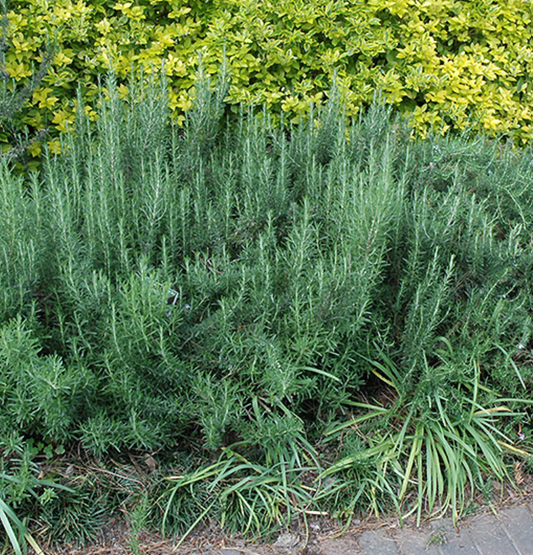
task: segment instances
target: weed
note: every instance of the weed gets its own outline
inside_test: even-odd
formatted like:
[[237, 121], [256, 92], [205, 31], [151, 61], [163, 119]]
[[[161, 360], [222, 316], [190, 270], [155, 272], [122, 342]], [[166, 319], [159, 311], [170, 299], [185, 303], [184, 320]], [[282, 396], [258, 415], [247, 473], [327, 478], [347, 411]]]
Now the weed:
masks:
[[447, 543], [447, 538], [446, 534], [444, 530], [439, 529], [431, 534], [427, 542], [426, 549], [434, 545], [438, 546], [443, 545]]
[[38, 477], [38, 468], [32, 460], [30, 451], [21, 438], [13, 434], [0, 438], [0, 519], [8, 541], [16, 555], [22, 555], [29, 544], [37, 554], [41, 554], [42, 550], [27, 528], [26, 519], [21, 520], [17, 514], [20, 509], [25, 509], [33, 504], [44, 506], [57, 497], [57, 491], [62, 489], [64, 493], [73, 493], [69, 488]]

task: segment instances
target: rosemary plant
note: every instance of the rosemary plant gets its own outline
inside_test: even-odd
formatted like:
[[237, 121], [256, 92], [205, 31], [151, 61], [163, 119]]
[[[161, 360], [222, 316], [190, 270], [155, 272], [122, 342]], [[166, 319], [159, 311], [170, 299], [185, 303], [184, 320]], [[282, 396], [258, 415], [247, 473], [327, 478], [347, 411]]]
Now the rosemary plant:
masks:
[[[110, 76], [103, 86], [98, 121], [90, 123], [80, 102], [76, 124], [63, 140], [61, 155], [47, 155], [41, 173], [24, 181], [3, 164], [0, 175], [2, 214], [0, 221], [0, 371], [1, 435], [13, 429], [23, 436], [36, 435], [51, 443], [76, 443], [95, 456], [124, 452], [192, 453], [199, 463], [168, 485], [163, 522], [183, 529], [212, 514], [231, 527], [261, 533], [312, 510], [348, 515], [369, 504], [377, 510], [386, 503], [421, 515], [449, 508], [458, 516], [466, 503], [461, 493], [465, 485], [481, 486], [485, 473], [506, 476], [506, 455], [528, 456], [518, 441], [529, 443], [530, 419], [513, 397], [528, 398], [533, 376], [530, 335], [532, 298], [530, 241], [533, 219], [532, 153], [473, 137], [410, 139], [408, 128], [378, 101], [357, 121], [346, 123], [338, 93], [300, 125], [273, 124], [268, 114], [242, 109], [238, 117], [229, 114], [224, 103], [228, 79], [223, 73], [214, 86], [200, 74], [194, 107], [182, 129], [171, 122], [167, 104], [168, 82], [147, 75], [130, 81], [128, 94], [122, 99], [116, 77]], [[192, 522], [179, 522], [184, 506], [191, 508]]]

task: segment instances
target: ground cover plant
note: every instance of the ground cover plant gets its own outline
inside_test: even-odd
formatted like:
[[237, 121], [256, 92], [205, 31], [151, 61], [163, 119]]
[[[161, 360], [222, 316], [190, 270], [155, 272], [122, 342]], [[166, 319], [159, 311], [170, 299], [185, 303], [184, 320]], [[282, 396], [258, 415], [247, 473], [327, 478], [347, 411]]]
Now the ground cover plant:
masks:
[[[103, 515], [90, 512], [96, 498], [111, 511], [126, 503], [137, 522], [184, 534], [202, 520], [216, 519], [229, 530], [263, 534], [310, 514], [325, 513], [349, 519], [355, 510], [390, 510], [423, 517], [451, 511], [457, 519], [476, 490], [489, 488], [488, 475], [506, 479], [511, 457], [528, 458], [533, 360], [531, 339], [533, 186], [531, 146], [519, 151], [510, 144], [467, 135], [412, 140], [409, 131], [378, 98], [366, 114], [348, 125], [338, 89], [301, 124], [273, 124], [267, 111], [242, 109], [236, 126], [228, 124], [228, 78], [223, 70], [214, 88], [201, 73], [194, 104], [183, 129], [171, 123], [166, 82], [149, 77], [132, 78], [124, 99], [112, 74], [102, 90], [99, 117], [92, 123], [80, 100], [74, 127], [62, 139], [61, 154], [48, 153], [39, 174], [17, 175], [5, 157], [0, 165], [0, 430], [3, 464], [12, 469], [45, 453], [82, 453], [100, 462], [135, 455], [159, 463], [158, 479], [142, 492], [127, 483], [120, 495], [90, 490], [42, 465], [40, 477], [66, 484], [75, 492], [52, 491], [26, 480], [21, 490], [3, 489], [2, 522], [27, 514], [48, 521], [59, 537], [70, 537], [84, 517], [96, 527]], [[5, 471], [0, 484], [13, 483]], [[15, 440], [22, 450], [8, 449]]]

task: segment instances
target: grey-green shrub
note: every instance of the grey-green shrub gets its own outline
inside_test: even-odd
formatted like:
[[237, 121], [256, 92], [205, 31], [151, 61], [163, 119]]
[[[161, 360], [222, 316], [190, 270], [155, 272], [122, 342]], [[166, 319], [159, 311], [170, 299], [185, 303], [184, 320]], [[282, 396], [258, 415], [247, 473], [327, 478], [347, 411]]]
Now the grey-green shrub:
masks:
[[[243, 109], [237, 126], [226, 125], [223, 97], [228, 80], [223, 76], [214, 92], [204, 80], [184, 130], [170, 125], [164, 81], [131, 81], [134, 101], [121, 100], [112, 75], [107, 81], [97, 124], [90, 124], [80, 104], [76, 125], [64, 139], [62, 155], [48, 155], [41, 173], [24, 182], [4, 164], [0, 175], [3, 201], [0, 234], [2, 300], [0, 321], [3, 429], [14, 428], [22, 435], [37, 434], [51, 442], [79, 442], [88, 451], [100, 455], [113, 450], [164, 450], [200, 447], [208, 458], [231, 443], [261, 465], [311, 444], [318, 445], [329, 424], [352, 415], [358, 395], [380, 393], [369, 363], [385, 353], [398, 368], [401, 397], [412, 399], [414, 414], [434, 417], [434, 392], [469, 402], [476, 359], [482, 385], [506, 396], [526, 395], [533, 378], [530, 352], [532, 191], [531, 150], [517, 151], [477, 137], [431, 138], [417, 142], [379, 101], [360, 120], [347, 125], [336, 95], [301, 126], [272, 126], [267, 114]], [[483, 390], [488, 401], [496, 394]]]

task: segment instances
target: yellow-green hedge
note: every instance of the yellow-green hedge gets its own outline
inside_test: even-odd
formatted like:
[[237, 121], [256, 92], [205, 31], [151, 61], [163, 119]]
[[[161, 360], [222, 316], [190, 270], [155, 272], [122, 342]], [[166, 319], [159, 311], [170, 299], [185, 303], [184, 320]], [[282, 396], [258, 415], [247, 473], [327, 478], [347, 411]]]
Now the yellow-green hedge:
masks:
[[[111, 63], [121, 77], [127, 77], [133, 65], [147, 69], [160, 67], [163, 59], [172, 87], [170, 102], [173, 112], [179, 120], [191, 102], [190, 91], [197, 68], [199, 51], [208, 72], [216, 75], [225, 50], [232, 77], [229, 99], [232, 103], [248, 102], [265, 103], [275, 111], [284, 110], [295, 120], [307, 111], [311, 101], [318, 101], [330, 87], [334, 72], [347, 101], [348, 115], [355, 115], [361, 107], [370, 101], [377, 88], [404, 113], [413, 115], [414, 128], [423, 134], [431, 127], [444, 131], [469, 125], [495, 134], [507, 133], [524, 142], [532, 138], [533, 8], [531, 0], [184, 0], [141, 0], [122, 2], [102, 0], [12, 0], [9, 16], [9, 50], [6, 55], [7, 72], [21, 86], [29, 79], [47, 38], [56, 40], [60, 49], [41, 88], [34, 93], [20, 119], [33, 130], [48, 125], [62, 132], [73, 119], [76, 89], [79, 84], [90, 106], [97, 92], [97, 75], [106, 72]], [[37, 155], [39, 147], [35, 144], [32, 153]]]

